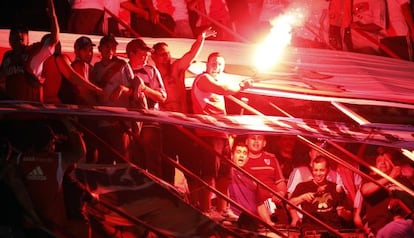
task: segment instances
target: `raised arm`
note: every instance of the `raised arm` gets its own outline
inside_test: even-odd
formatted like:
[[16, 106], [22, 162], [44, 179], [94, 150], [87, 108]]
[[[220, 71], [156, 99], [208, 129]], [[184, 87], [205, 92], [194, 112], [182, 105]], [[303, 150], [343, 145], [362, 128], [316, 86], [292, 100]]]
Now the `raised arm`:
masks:
[[48, 0], [47, 11], [50, 18], [51, 30], [51, 40], [50, 44], [54, 46], [59, 42], [59, 32], [60, 34], [59, 26], [56, 14], [54, 5], [53, 0]]
[[[366, 182], [368, 183], [364, 183], [361, 187], [361, 192], [363, 196], [368, 196], [374, 193], [380, 189], [382, 188], [374, 182]], [[393, 178], [394, 178], [398, 177], [401, 173], [401, 168], [398, 166], [394, 166], [390, 174], [388, 175]], [[383, 178], [376, 180], [379, 184], [384, 185], [384, 186], [389, 183], [388, 179], [384, 178]]]
[[208, 28], [199, 35], [196, 40], [192, 45], [190, 50], [181, 57], [178, 61], [178, 67], [181, 69], [185, 70], [189, 67], [192, 62], [198, 55], [200, 53], [205, 41], [205, 39], [211, 36], [215, 37], [217, 33], [217, 32], [213, 30], [210, 28]]

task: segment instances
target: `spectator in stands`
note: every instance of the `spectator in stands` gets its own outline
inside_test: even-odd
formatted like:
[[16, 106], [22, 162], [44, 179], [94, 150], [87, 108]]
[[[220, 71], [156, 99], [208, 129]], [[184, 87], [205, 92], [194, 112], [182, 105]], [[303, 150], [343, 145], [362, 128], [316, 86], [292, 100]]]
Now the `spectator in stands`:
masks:
[[379, 41], [386, 27], [386, 0], [354, 0], [353, 3], [353, 10], [352, 8], [353, 20], [351, 26], [351, 30], [353, 49], [356, 52], [379, 55], [380, 53]]
[[393, 215], [393, 221], [387, 224], [379, 230], [376, 237], [379, 238], [389, 238], [394, 237], [407, 238], [414, 237], [414, 227], [412, 213], [413, 213], [400, 199], [394, 199], [390, 201], [388, 207], [388, 211]]
[[[364, 198], [366, 206], [366, 219], [369, 227], [372, 234], [376, 235], [379, 230], [388, 223], [392, 221], [392, 215], [387, 210], [389, 202], [392, 197], [396, 197], [402, 200], [410, 209], [414, 208], [413, 202], [410, 195], [402, 191], [400, 187], [392, 183], [387, 179], [379, 175], [374, 175], [373, 178], [376, 182], [368, 181], [363, 181], [361, 188], [361, 192]], [[394, 165], [392, 152], [388, 151], [380, 151], [375, 160], [375, 167], [379, 170], [412, 190], [413, 186], [407, 179], [401, 176], [401, 167]]]
[[[170, 0], [173, 5], [174, 9], [173, 13], [171, 14], [175, 22], [175, 37], [192, 38], [194, 38], [194, 34], [191, 27], [187, 4], [188, 0], [180, 0], [176, 1], [174, 0]], [[161, 12], [165, 12], [166, 11], [162, 11], [160, 8]]]
[[131, 12], [131, 27], [140, 35], [144, 37], [173, 37], [176, 25], [172, 15], [169, 15], [170, 10], [167, 13], [159, 11], [155, 5], [153, 4], [152, 0], [132, 0], [128, 1], [121, 2], [121, 6]]
[[45, 80], [43, 84], [43, 95], [45, 103], [72, 103], [76, 102], [72, 99], [75, 95], [72, 94], [75, 93], [64, 88], [70, 88], [74, 86], [88, 89], [92, 93], [101, 94], [103, 90], [91, 83], [80, 75], [72, 68], [71, 63], [69, 57], [61, 52], [61, 45], [62, 44], [58, 43], [55, 48], [55, 53], [46, 60], [43, 67], [42, 76]]
[[[92, 73], [92, 82], [103, 89], [104, 95], [97, 100], [100, 105], [142, 109], [146, 108], [146, 102], [142, 90], [145, 86], [141, 79], [134, 76], [133, 72], [129, 64], [124, 60], [119, 58], [115, 55], [118, 43], [114, 37], [110, 35], [106, 35], [101, 38], [98, 48], [101, 54], [101, 61], [95, 63]], [[115, 161], [120, 162], [126, 162], [121, 159], [111, 155], [115, 155], [108, 149], [108, 145], [112, 147], [119, 153], [126, 157], [124, 158], [130, 161], [130, 132], [139, 133], [139, 127], [137, 123], [124, 122], [117, 120], [101, 120], [97, 123], [96, 134], [105, 141], [107, 145], [98, 146], [98, 163], [104, 163], [111, 164]]]
[[74, 0], [72, 2], [71, 11], [68, 23], [68, 31], [72, 33], [81, 34], [98, 34], [96, 35], [102, 34], [104, 14], [104, 0]]
[[[135, 77], [130, 65], [125, 60], [121, 59], [116, 56], [116, 51], [118, 43], [113, 35], [106, 35], [101, 38], [98, 48], [101, 54], [101, 61], [95, 63], [92, 72], [92, 82], [104, 90], [104, 96], [100, 98], [99, 103], [105, 105], [111, 106], [132, 107], [140, 102], [134, 102], [132, 101], [138, 97], [142, 95], [134, 95], [134, 87], [138, 87], [138, 91], [141, 93], [140, 87], [146, 87], [141, 82], [139, 78]], [[145, 105], [141, 105], [140, 109], [145, 108]]]
[[[233, 168], [231, 181], [229, 185], [229, 194], [230, 198], [240, 205], [245, 209], [251, 213], [258, 215], [257, 209], [256, 198], [256, 192], [257, 186], [255, 182], [244, 174], [236, 169]], [[242, 168], [245, 166], [249, 159], [248, 154], [248, 146], [243, 142], [241, 141], [233, 145], [232, 149], [231, 158], [233, 163]], [[238, 217], [243, 211], [236, 207], [231, 205], [232, 210]]]
[[[108, 35], [121, 36], [121, 33], [119, 25], [118, 20], [124, 20], [120, 18], [120, 14], [121, 2], [124, 0], [104, 0], [105, 8], [103, 24], [103, 33], [104, 35]], [[112, 14], [116, 15], [114, 16], [110, 15]]]
[[[246, 141], [249, 150], [248, 161], [244, 167], [249, 173], [273, 190], [274, 191], [270, 191], [265, 187], [258, 185], [258, 192], [256, 200], [258, 205], [257, 207], [257, 211], [262, 220], [271, 225], [274, 225], [271, 216], [274, 212], [265, 205], [270, 203], [266, 202], [270, 199], [276, 206], [277, 218], [277, 223], [282, 224], [287, 224], [288, 222], [284, 204], [281, 202], [283, 201], [280, 197], [285, 197], [286, 195], [286, 183], [277, 158], [272, 154], [265, 151], [265, 149], [267, 142], [264, 135], [248, 135]], [[279, 197], [272, 192], [278, 193]]]
[[[28, 49], [29, 42], [29, 38], [28, 29], [24, 27], [14, 27], [10, 29], [9, 38], [9, 44], [12, 50], [6, 51], [4, 55], [2, 60], [1, 69], [1, 90], [3, 93], [5, 99], [9, 99], [13, 96], [7, 94], [17, 94], [13, 88], [9, 83], [20, 81], [25, 81], [25, 64], [22, 55], [27, 53], [24, 52]], [[25, 85], [20, 83], [18, 84]], [[13, 81], [9, 80], [13, 79]]]
[[[169, 46], [164, 42], [158, 42], [153, 47], [152, 59], [159, 70], [168, 96], [165, 102], [160, 104], [160, 109], [166, 111], [173, 111], [177, 112], [188, 113], [191, 111], [187, 100], [187, 92], [185, 82], [185, 77], [186, 71], [190, 65], [200, 52], [204, 44], [205, 39], [211, 36], [215, 36], [215, 31], [208, 29], [202, 33], [193, 44], [190, 50], [181, 57], [172, 62]], [[183, 157], [188, 153], [189, 147], [188, 143], [183, 142], [188, 138], [182, 138], [186, 136], [181, 135], [177, 128], [173, 125], [164, 124], [162, 127], [163, 148], [165, 153], [173, 159]], [[176, 138], [173, 140], [170, 138]]]
[[[85, 36], [80, 36], [82, 37], [77, 38], [74, 44], [75, 58], [71, 65], [77, 73], [90, 82], [91, 78], [91, 74], [93, 67], [91, 63], [93, 56], [93, 48], [95, 45], [90, 38]], [[97, 105], [97, 99], [96, 95], [92, 94], [84, 88], [71, 85], [72, 86], [68, 86], [63, 90], [73, 91], [71, 92], [65, 92], [66, 96], [72, 94], [73, 92], [74, 98], [72, 98], [73, 102], [68, 102], [71, 103], [81, 105]]]
[[[85, 219], [74, 220], [70, 220], [67, 214], [67, 210], [75, 210], [80, 211], [80, 207], [72, 207], [68, 208], [64, 198], [65, 184], [64, 176], [70, 176], [67, 172], [72, 168], [75, 163], [84, 158], [86, 152], [82, 134], [77, 130], [69, 119], [64, 119], [58, 126], [65, 130], [64, 136], [58, 136], [51, 127], [52, 123], [46, 120], [32, 121], [20, 121], [19, 130], [24, 129], [25, 137], [12, 142], [16, 144], [22, 143], [27, 145], [19, 158], [16, 162], [28, 193], [34, 207], [46, 228], [59, 235], [83, 237], [87, 234], [87, 225]], [[77, 199], [82, 200], [79, 196]]]
[[48, 5], [47, 12], [50, 18], [51, 34], [49, 38], [44, 38], [44, 41], [27, 46], [29, 42], [28, 35], [28, 30], [21, 28], [12, 28], [10, 31], [9, 42], [12, 49], [4, 54], [1, 71], [5, 81], [5, 92], [7, 97], [11, 99], [20, 100], [35, 101], [42, 102], [43, 100], [42, 84], [44, 79], [41, 78], [41, 75], [44, 61], [51, 55], [53, 54], [55, 46], [59, 40], [59, 28], [52, 0], [48, 0]]
[[[74, 45], [75, 59], [71, 65], [75, 71], [77, 73], [88, 82], [91, 82], [91, 76], [93, 67], [91, 63], [93, 56], [93, 48], [95, 45], [89, 37], [83, 36], [79, 36], [75, 41]], [[84, 87], [80, 87], [71, 83], [67, 83], [61, 88], [60, 93], [63, 97], [64, 103], [80, 105], [98, 105], [98, 95], [92, 93]], [[93, 135], [85, 134], [85, 139], [87, 147], [87, 161], [89, 162], [96, 161], [98, 156], [97, 151], [97, 147], [96, 140]], [[90, 130], [95, 131], [96, 124], [95, 120], [87, 118], [81, 118], [80, 120], [82, 124]]]
[[[301, 205], [303, 210], [313, 215], [326, 224], [336, 229], [341, 228], [341, 224], [343, 220], [348, 221], [352, 220], [352, 215], [343, 190], [338, 190], [336, 184], [327, 180], [327, 176], [329, 169], [329, 164], [327, 159], [322, 156], [319, 156], [313, 160], [311, 164], [313, 179], [309, 181], [300, 183], [298, 185], [293, 192], [289, 201], [296, 206]], [[303, 230], [319, 230], [323, 227], [305, 215], [300, 223], [296, 210], [289, 206], [289, 208], [292, 219], [291, 225], [298, 226], [301, 222]]]
[[[287, 185], [288, 187], [287, 191], [289, 199], [299, 183], [310, 181], [313, 179], [312, 166], [314, 160], [318, 157], [322, 155], [317, 149], [310, 148], [308, 152], [309, 163], [308, 166], [303, 166], [295, 167], [289, 177]], [[335, 183], [337, 191], [341, 191], [348, 195], [343, 182], [341, 175], [337, 171], [330, 167], [326, 176], [326, 180]], [[322, 141], [316, 141], [316, 145], [320, 146], [323, 149], [328, 149], [326, 142]], [[302, 219], [303, 214], [297, 211], [297, 218]], [[347, 202], [352, 202], [346, 195]]]
[[191, 0], [188, 2], [189, 10], [194, 11], [197, 15], [197, 19], [195, 25], [195, 35], [197, 35], [201, 32], [210, 27], [217, 30], [217, 40], [233, 40], [233, 38], [228, 31], [232, 31], [232, 24], [230, 20], [230, 16], [226, 1], [224, 0]]
[[205, 39], [211, 36], [215, 36], [217, 33], [209, 28], [201, 33], [191, 47], [192, 48], [180, 58], [172, 62], [169, 46], [164, 42], [158, 42], [153, 47], [153, 51], [151, 56], [162, 77], [168, 96], [165, 102], [159, 105], [162, 110], [188, 113], [189, 111], [187, 100], [185, 84], [185, 73], [193, 61], [199, 54], [204, 44]]
[[[130, 65], [135, 76], [143, 80], [144, 83], [141, 88], [141, 92], [143, 92], [148, 102], [148, 109], [153, 110], [160, 110], [160, 104], [165, 102], [167, 95], [162, 79], [161, 75], [157, 68], [148, 64], [148, 60], [151, 53], [151, 48], [141, 39], [133, 39], [126, 45], [126, 52], [128, 56]], [[160, 123], [147, 121], [143, 123], [140, 135], [141, 143], [145, 153], [144, 159], [140, 165], [151, 173], [169, 182], [173, 182], [173, 177], [171, 177], [169, 172], [163, 170], [168, 169], [164, 165], [161, 154], [162, 150]]]
[[[251, 85], [251, 80], [244, 80], [238, 83], [228, 80], [223, 74], [225, 63], [224, 57], [217, 52], [209, 54], [206, 67], [206, 72], [196, 76], [191, 91], [193, 110], [194, 114], [221, 115], [226, 115], [226, 110], [224, 96], [234, 94]], [[210, 145], [215, 150], [206, 152], [201, 155], [197, 176], [201, 171], [201, 178], [212, 187], [215, 183], [217, 190], [226, 195], [230, 173], [230, 168], [223, 160], [228, 159], [228, 134], [202, 130], [196, 130], [197, 134], [202, 137], [204, 141]], [[194, 189], [198, 185], [189, 181], [190, 193], [199, 193], [199, 196], [192, 196], [199, 199], [199, 205], [202, 212], [215, 219], [223, 219], [222, 213], [226, 216], [228, 215], [227, 210], [228, 206], [224, 199], [218, 197], [217, 204], [217, 211], [212, 209], [211, 200], [211, 192], [208, 188]]]
[[329, 46], [337, 50], [346, 50], [351, 51], [353, 50], [351, 36], [350, 27], [352, 19], [352, 0], [331, 0], [329, 4]]
[[[313, 179], [312, 168], [313, 160], [322, 155], [320, 152], [310, 147], [308, 153], [309, 162], [308, 166], [301, 166], [295, 167], [291, 173], [290, 173], [287, 185], [287, 190], [289, 198], [293, 192], [296, 188], [299, 183], [309, 181]], [[327, 180], [336, 184], [337, 184], [337, 189], [345, 191], [345, 190], [341, 176], [334, 170], [330, 167], [326, 176]], [[316, 144], [324, 149], [328, 149], [327, 148], [326, 142], [320, 141], [316, 142]]]
[[157, 13], [161, 13], [167, 14], [173, 18], [175, 25], [173, 33], [174, 34], [170, 36], [186, 38], [193, 38], [193, 33], [190, 24], [189, 20], [189, 16], [187, 6], [187, 0], [147, 0], [150, 9], [154, 8], [155, 10], [152, 20], [155, 24], [160, 20], [156, 19], [159, 18]]
[[[256, 230], [259, 226], [258, 220], [252, 219], [251, 215], [259, 218], [260, 219], [257, 207], [262, 204], [257, 203], [258, 186], [256, 182], [250, 177], [241, 171], [233, 167], [231, 173], [232, 171], [231, 180], [229, 186], [229, 197], [240, 206], [243, 208], [241, 209], [237, 206], [231, 205], [230, 207], [236, 216], [239, 216], [238, 221], [238, 226], [243, 229]], [[245, 166], [249, 159], [248, 153], [249, 154], [247, 145], [245, 143], [245, 139], [236, 138], [232, 148], [231, 158], [233, 163], [240, 168], [245, 169], [244, 165]]]

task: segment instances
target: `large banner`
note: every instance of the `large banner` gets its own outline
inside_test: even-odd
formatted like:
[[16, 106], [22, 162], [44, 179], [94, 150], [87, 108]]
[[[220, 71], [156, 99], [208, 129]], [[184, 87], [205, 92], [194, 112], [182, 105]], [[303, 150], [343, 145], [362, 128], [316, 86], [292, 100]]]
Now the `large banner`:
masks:
[[93, 106], [59, 105], [45, 104], [30, 102], [0, 101], [0, 113], [1, 119], [12, 119], [21, 116], [37, 116], [41, 117], [72, 116], [99, 118], [114, 118], [127, 120], [148, 121], [154, 121], [193, 128], [200, 128], [217, 131], [224, 131], [232, 134], [239, 135], [252, 133], [254, 134], [261, 133], [271, 135], [298, 135], [315, 138], [326, 139], [343, 142], [355, 143], [355, 142], [409, 149], [414, 149], [414, 127], [407, 125], [396, 125], [392, 127], [387, 125], [380, 125], [362, 126], [352, 123], [337, 122], [318, 120], [270, 116], [250, 115], [214, 116], [195, 114], [187, 114], [172, 112], [165, 112], [150, 110], [142, 110], [136, 111], [131, 109], [115, 107]]

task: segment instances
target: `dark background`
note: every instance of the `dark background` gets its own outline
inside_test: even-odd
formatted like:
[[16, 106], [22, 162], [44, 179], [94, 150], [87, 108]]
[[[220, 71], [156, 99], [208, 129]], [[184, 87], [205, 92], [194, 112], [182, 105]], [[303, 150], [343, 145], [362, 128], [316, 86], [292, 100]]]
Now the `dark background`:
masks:
[[[0, 28], [10, 28], [15, 25], [25, 26], [31, 30], [37, 30], [46, 31], [50, 29], [49, 24], [49, 19], [46, 11], [47, 1], [45, 0], [2, 0], [0, 3]], [[68, 0], [54, 0], [55, 8], [59, 23], [61, 31], [65, 33], [67, 26], [67, 22], [70, 10], [70, 6]]]

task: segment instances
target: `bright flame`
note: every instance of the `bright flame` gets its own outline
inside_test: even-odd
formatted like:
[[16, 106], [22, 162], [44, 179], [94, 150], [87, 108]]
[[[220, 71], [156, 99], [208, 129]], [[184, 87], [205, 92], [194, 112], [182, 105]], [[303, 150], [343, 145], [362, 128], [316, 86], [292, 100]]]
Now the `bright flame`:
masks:
[[279, 62], [283, 55], [285, 48], [291, 43], [292, 33], [293, 26], [299, 26], [303, 21], [303, 15], [299, 9], [286, 13], [276, 18], [271, 21], [272, 28], [269, 34], [266, 38], [263, 43], [260, 44], [256, 51], [255, 62], [256, 70], [261, 71], [270, 68], [275, 65]]

